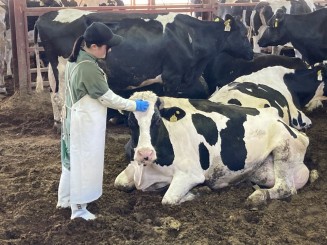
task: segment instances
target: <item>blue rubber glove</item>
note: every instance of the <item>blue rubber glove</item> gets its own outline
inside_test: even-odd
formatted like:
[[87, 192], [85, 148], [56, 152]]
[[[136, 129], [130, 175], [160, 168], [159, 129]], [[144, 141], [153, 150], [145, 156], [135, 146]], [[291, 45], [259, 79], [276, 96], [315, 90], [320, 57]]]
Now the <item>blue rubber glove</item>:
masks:
[[144, 100], [136, 100], [136, 111], [138, 111], [145, 112], [149, 106], [149, 102]]

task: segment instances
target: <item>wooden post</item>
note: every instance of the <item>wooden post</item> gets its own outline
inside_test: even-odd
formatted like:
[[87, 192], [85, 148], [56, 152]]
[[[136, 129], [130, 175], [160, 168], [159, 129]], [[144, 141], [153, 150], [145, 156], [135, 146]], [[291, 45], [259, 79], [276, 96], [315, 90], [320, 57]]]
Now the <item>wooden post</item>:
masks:
[[15, 28], [11, 28], [15, 26], [14, 10], [14, 6], [13, 4], [14, 0], [9, 0], [8, 3], [9, 17], [11, 30], [12, 48], [13, 55], [12, 58], [12, 64], [14, 88], [15, 91], [19, 90], [18, 75], [18, 68], [17, 51], [15, 47], [16, 47], [16, 35]]
[[11, 24], [14, 22], [14, 25], [11, 25], [12, 33], [12, 39], [16, 41], [13, 42], [13, 49], [14, 65], [15, 83], [19, 84], [19, 91], [22, 93], [31, 93], [31, 87], [28, 81], [28, 75], [27, 77], [28, 71], [27, 55], [26, 36], [26, 22], [25, 18], [26, 18], [24, 11], [26, 8], [26, 1], [21, 1], [9, 0], [9, 3], [12, 15], [10, 16], [11, 20]]

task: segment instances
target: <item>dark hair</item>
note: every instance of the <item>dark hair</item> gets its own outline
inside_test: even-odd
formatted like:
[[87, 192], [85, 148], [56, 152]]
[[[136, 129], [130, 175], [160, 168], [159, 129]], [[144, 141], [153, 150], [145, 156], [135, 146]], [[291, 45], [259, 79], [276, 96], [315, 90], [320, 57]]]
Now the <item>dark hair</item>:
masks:
[[81, 48], [82, 43], [84, 40], [83, 34], [82, 36], [81, 36], [76, 40], [74, 44], [73, 49], [68, 59], [69, 62], [76, 62], [79, 52]]
[[[84, 40], [84, 36], [83, 35], [76, 39], [76, 40], [74, 44], [73, 49], [68, 59], [69, 62], [76, 62], [80, 49], [81, 50], [83, 42], [85, 43], [85, 46], [89, 48], [92, 44]], [[94, 44], [97, 45], [99, 47], [105, 44]]]

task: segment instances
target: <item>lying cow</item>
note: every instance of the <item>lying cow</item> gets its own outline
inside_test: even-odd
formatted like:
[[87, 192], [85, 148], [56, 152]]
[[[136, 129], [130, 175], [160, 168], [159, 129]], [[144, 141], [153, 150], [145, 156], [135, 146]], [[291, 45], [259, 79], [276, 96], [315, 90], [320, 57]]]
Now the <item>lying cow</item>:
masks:
[[[226, 104], [232, 104], [241, 106], [258, 108], [273, 107], [277, 109], [279, 116], [283, 119], [285, 123], [298, 129], [306, 129], [312, 126], [311, 120], [299, 109], [299, 102], [305, 99], [308, 103], [310, 101], [309, 96], [304, 96], [305, 93], [310, 94], [312, 100], [318, 87], [321, 82], [315, 82], [314, 80], [318, 75], [309, 76], [313, 73], [311, 70], [301, 70], [301, 72], [295, 73], [293, 69], [289, 69], [278, 66], [274, 67], [269, 67], [253, 73], [249, 75], [241, 76], [233, 82], [225, 86], [213, 93], [209, 100], [214, 102], [218, 102]], [[307, 88], [301, 85], [301, 82], [306, 83]]]
[[145, 112], [131, 112], [128, 119], [131, 132], [131, 139], [127, 148], [133, 159], [126, 169], [119, 174], [115, 181], [115, 187], [122, 190], [128, 191], [136, 188], [144, 191], [170, 185], [162, 200], [162, 204], [178, 204], [193, 197], [189, 190], [198, 185], [204, 183], [213, 189], [218, 189], [247, 180], [251, 180], [260, 185], [269, 187], [269, 189], [257, 189], [248, 199], [250, 204], [255, 205], [263, 203], [268, 199], [276, 199], [288, 197], [294, 194], [308, 182], [309, 171], [303, 162], [309, 141], [306, 135], [287, 125], [281, 120], [275, 108], [255, 109], [217, 103], [206, 100], [197, 100], [167, 97], [159, 97], [152, 92], [147, 91], [133, 94], [130, 99], [147, 99], [150, 103], [149, 109]]

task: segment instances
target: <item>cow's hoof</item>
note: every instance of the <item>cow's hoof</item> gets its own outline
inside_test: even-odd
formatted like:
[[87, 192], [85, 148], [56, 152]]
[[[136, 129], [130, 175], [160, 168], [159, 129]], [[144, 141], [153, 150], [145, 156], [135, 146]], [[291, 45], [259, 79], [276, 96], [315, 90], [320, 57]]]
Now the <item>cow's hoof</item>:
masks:
[[131, 192], [136, 189], [135, 186], [129, 186], [115, 185], [115, 188], [121, 191], [127, 192]]
[[162, 204], [165, 205], [176, 205], [180, 204], [180, 200], [176, 198], [170, 198], [164, 197], [162, 200]]
[[196, 195], [192, 194], [194, 193], [188, 192], [180, 201], [180, 203], [187, 201], [191, 201], [191, 200], [195, 199]]
[[263, 205], [266, 205], [268, 198], [269, 200], [269, 195], [268, 190], [258, 189], [248, 197], [246, 204], [247, 205], [249, 209], [253, 209], [253, 210]]

